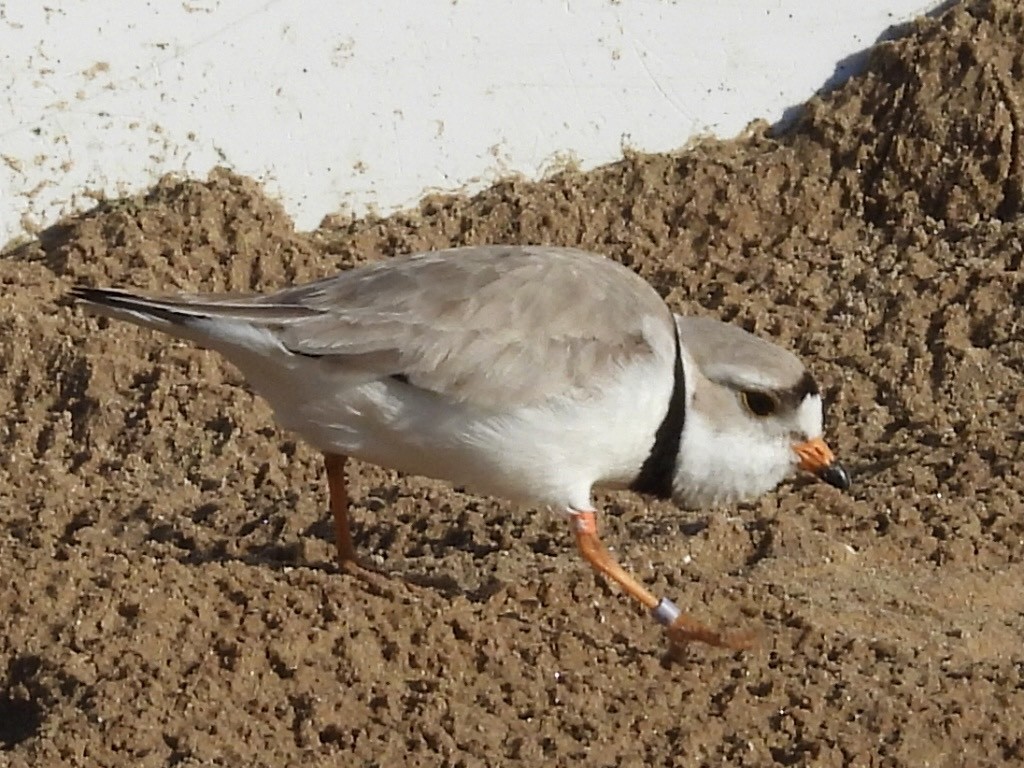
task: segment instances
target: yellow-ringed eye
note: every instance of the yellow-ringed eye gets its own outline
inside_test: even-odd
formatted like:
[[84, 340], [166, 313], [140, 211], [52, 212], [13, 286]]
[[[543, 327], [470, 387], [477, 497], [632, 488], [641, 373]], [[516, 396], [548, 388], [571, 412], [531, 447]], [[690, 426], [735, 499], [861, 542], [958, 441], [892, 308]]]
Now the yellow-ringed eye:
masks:
[[766, 417], [775, 413], [778, 409], [778, 402], [775, 397], [770, 394], [759, 391], [744, 391], [740, 393], [741, 399], [746, 409], [755, 416], [762, 417]]

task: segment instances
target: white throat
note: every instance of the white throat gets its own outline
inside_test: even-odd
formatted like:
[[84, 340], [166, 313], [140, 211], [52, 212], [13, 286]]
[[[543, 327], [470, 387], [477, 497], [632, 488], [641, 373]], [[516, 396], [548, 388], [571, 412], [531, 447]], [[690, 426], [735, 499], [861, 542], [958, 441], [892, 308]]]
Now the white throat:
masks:
[[794, 470], [797, 462], [796, 454], [787, 446], [763, 440], [754, 440], [744, 433], [719, 430], [702, 412], [692, 409], [687, 412], [673, 486], [673, 498], [681, 507], [694, 508], [726, 504], [753, 498], [774, 488]]
[[[687, 409], [673, 481], [673, 499], [680, 507], [695, 508], [725, 504], [751, 499], [774, 488], [796, 469], [798, 458], [787, 438], [752, 428], [747, 430], [737, 423], [722, 425], [694, 404], [694, 391], [699, 383], [709, 385], [691, 357], [684, 352], [683, 359], [686, 378]], [[818, 394], [806, 398], [797, 411], [794, 428], [808, 438], [821, 436], [822, 430], [822, 406]]]

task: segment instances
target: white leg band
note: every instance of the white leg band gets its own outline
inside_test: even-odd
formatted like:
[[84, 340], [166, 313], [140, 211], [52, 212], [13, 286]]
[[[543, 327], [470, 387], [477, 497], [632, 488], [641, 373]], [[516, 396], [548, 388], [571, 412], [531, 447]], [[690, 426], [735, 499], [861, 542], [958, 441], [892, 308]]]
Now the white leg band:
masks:
[[677, 618], [681, 615], [681, 610], [671, 601], [666, 598], [661, 598], [657, 606], [652, 611], [652, 615], [658, 623], [664, 626], [668, 626], [674, 623]]

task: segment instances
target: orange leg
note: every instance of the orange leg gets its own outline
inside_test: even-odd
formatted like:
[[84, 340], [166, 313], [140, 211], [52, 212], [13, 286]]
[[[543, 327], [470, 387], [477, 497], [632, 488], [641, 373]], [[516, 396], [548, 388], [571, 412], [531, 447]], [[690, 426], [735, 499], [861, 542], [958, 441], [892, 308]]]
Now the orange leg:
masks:
[[348, 512], [349, 502], [345, 469], [347, 457], [341, 455], [324, 453], [324, 461], [329, 488], [330, 508], [334, 518], [336, 545], [339, 565], [345, 570], [359, 569], [359, 566], [351, 535]]
[[693, 641], [705, 643], [714, 646], [738, 649], [750, 646], [749, 638], [740, 636], [734, 637], [713, 630], [683, 613], [669, 600], [657, 598], [619, 565], [601, 542], [597, 534], [596, 513], [590, 511], [573, 514], [573, 525], [578, 547], [582, 555], [596, 571], [616, 582], [633, 598], [645, 606], [657, 621], [665, 626], [670, 640], [675, 646]]

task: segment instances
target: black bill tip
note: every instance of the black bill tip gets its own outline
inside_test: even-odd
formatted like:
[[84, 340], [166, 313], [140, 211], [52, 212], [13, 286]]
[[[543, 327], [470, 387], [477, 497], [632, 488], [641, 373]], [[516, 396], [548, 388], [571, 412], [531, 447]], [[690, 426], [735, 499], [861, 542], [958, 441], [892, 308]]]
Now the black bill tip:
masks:
[[819, 479], [836, 488], [845, 491], [849, 489], [851, 485], [851, 478], [845, 467], [836, 460], [821, 470], [818, 474]]

